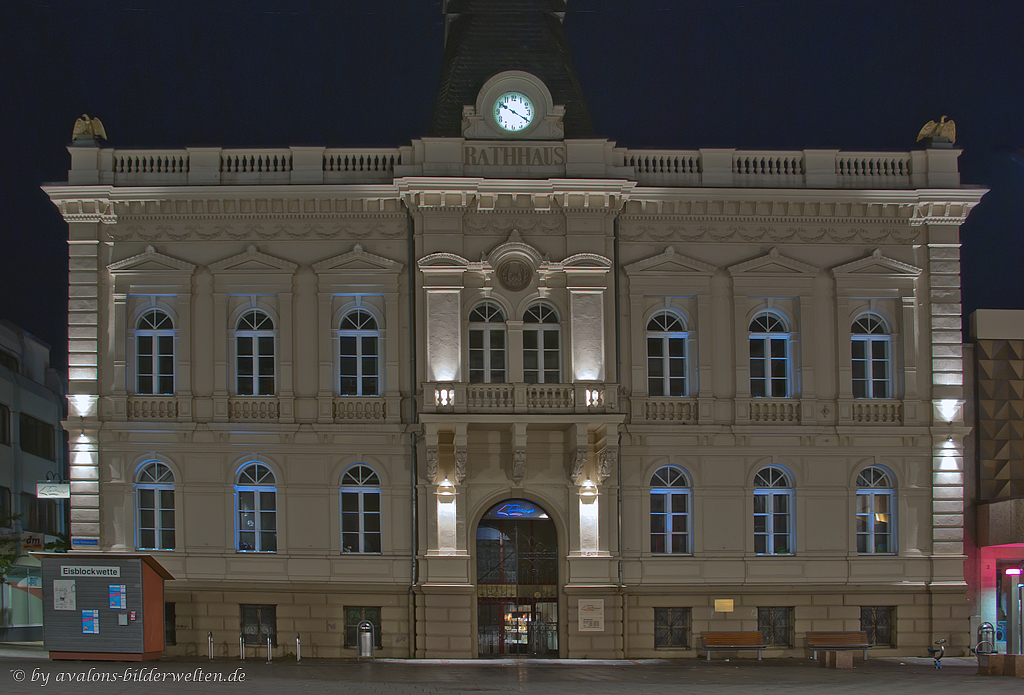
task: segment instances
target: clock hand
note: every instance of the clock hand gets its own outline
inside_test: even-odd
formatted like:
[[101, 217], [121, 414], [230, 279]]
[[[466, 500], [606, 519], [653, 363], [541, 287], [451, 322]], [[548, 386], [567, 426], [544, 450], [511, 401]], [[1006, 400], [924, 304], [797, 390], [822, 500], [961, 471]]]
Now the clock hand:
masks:
[[507, 110], [514, 115], [524, 120], [526, 120], [526, 118], [515, 111], [508, 107], [504, 104], [501, 104], [501, 108], [503, 108]]

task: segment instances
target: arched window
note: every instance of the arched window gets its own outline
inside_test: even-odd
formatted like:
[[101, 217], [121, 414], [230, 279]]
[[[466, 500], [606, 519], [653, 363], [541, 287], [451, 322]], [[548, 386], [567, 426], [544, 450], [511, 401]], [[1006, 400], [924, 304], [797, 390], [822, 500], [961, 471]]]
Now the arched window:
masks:
[[174, 394], [174, 323], [166, 313], [158, 309], [148, 309], [140, 316], [136, 324], [135, 334], [136, 356], [136, 384], [135, 393], [141, 395]]
[[750, 390], [752, 397], [786, 398], [792, 396], [791, 381], [790, 331], [786, 323], [778, 314], [765, 311], [757, 315], [751, 322], [749, 328]]
[[867, 313], [857, 318], [851, 326], [852, 385], [854, 398], [892, 398], [894, 393], [893, 381], [891, 333], [887, 324], [881, 317], [873, 313]]
[[506, 342], [505, 317], [498, 303], [487, 301], [476, 306], [469, 314], [469, 381], [473, 383], [506, 383]]
[[342, 476], [340, 489], [341, 505], [341, 537], [343, 553], [380, 553], [382, 548], [381, 499], [380, 479], [377, 473], [369, 466], [358, 464], [347, 469]]
[[858, 475], [857, 482], [856, 521], [857, 537], [857, 552], [864, 554], [887, 554], [896, 552], [895, 541], [895, 487], [891, 474], [885, 469], [878, 466], [868, 466]]
[[688, 381], [687, 347], [688, 335], [683, 319], [676, 313], [669, 311], [662, 311], [652, 317], [647, 324], [647, 361], [648, 395], [653, 397], [670, 396], [685, 396], [689, 394]]
[[273, 320], [261, 311], [253, 309], [244, 312], [237, 322], [235, 335], [236, 351], [236, 395], [272, 395], [276, 394], [275, 373], [275, 336]]
[[235, 488], [236, 512], [236, 550], [244, 552], [277, 552], [277, 529], [276, 477], [269, 467], [261, 463], [254, 462], [247, 465], [239, 471]]
[[553, 308], [545, 304], [535, 304], [528, 309], [524, 316], [523, 342], [524, 346], [524, 382], [529, 383], [561, 383], [560, 363], [561, 359], [559, 317]]
[[794, 492], [791, 480], [785, 470], [776, 466], [769, 466], [760, 470], [754, 478], [754, 549], [757, 554], [782, 555], [793, 553], [793, 519], [792, 512]]
[[650, 520], [651, 530], [651, 553], [688, 554], [692, 553], [690, 516], [691, 502], [691, 490], [685, 474], [681, 469], [675, 466], [663, 466], [652, 475], [650, 496], [651, 512]]
[[167, 465], [158, 461], [150, 461], [143, 465], [137, 473], [135, 487], [136, 515], [136, 548], [142, 550], [173, 550], [175, 547], [174, 474]]
[[340, 355], [339, 372], [340, 377], [339, 394], [343, 396], [380, 396], [380, 334], [377, 322], [371, 313], [362, 308], [350, 311], [342, 318], [339, 328]]

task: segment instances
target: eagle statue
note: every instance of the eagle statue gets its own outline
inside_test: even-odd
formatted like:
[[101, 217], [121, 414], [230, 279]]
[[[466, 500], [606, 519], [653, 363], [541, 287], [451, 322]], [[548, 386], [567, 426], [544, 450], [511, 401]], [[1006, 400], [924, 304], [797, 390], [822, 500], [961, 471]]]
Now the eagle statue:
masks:
[[947, 120], [947, 115], [942, 115], [939, 122], [931, 121], [924, 125], [917, 137], [917, 141], [927, 138], [936, 139], [943, 139], [947, 140], [951, 143], [955, 143], [956, 137], [954, 120]]
[[76, 120], [73, 131], [73, 139], [98, 137], [106, 140], [107, 138], [102, 124], [98, 118], [91, 118], [86, 114]]

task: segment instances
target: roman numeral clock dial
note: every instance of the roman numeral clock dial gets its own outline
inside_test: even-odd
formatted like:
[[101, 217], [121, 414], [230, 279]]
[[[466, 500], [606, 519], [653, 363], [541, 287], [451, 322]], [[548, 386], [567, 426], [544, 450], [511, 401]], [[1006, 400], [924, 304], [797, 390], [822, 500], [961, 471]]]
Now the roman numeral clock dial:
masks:
[[495, 103], [493, 115], [496, 122], [502, 129], [511, 132], [521, 131], [531, 124], [534, 118], [534, 108], [530, 99], [521, 93], [515, 92], [509, 92], [500, 96]]

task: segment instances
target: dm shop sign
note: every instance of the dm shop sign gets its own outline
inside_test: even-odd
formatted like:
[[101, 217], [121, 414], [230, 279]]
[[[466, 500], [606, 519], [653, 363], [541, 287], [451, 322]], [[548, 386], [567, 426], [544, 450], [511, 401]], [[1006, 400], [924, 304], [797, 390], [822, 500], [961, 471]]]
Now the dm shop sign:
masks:
[[60, 566], [60, 576], [65, 578], [82, 577], [86, 578], [91, 577], [120, 577], [120, 567], [79, 566]]
[[505, 145], [498, 144], [492, 145], [466, 145], [463, 149], [463, 166], [509, 166], [514, 167], [553, 166], [560, 167], [566, 164], [566, 150], [564, 145], [543, 145], [539, 146]]

